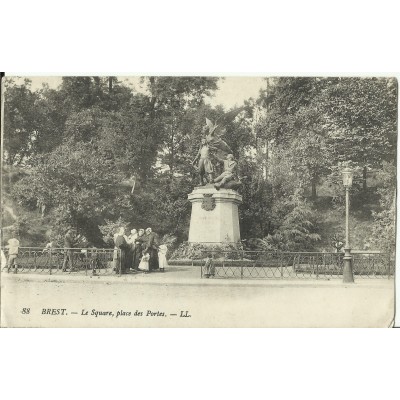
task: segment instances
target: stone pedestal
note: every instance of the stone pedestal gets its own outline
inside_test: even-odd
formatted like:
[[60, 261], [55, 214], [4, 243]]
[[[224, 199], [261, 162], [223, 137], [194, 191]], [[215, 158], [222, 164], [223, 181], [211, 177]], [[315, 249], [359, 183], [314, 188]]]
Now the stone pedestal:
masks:
[[192, 205], [191, 217], [188, 243], [208, 243], [212, 244], [225, 243], [236, 243], [240, 242], [240, 234], [238, 208], [242, 201], [242, 197], [235, 190], [222, 188], [218, 191], [211, 185], [197, 187], [187, 196]]

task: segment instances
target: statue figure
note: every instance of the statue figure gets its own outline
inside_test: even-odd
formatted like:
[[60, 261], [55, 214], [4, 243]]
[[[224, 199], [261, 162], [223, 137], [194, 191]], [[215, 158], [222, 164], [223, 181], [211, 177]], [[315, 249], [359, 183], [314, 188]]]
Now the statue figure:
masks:
[[198, 170], [200, 177], [200, 185], [204, 185], [208, 183], [213, 183], [213, 175], [215, 171], [215, 163], [224, 163], [227, 155], [232, 153], [232, 151], [226, 143], [215, 134], [216, 129], [219, 125], [214, 125], [210, 120], [206, 118], [206, 124], [202, 129], [202, 133], [206, 135], [201, 139], [201, 146], [192, 164], [195, 164], [198, 159]]
[[205, 138], [209, 146], [211, 152], [211, 156], [215, 158], [218, 162], [224, 162], [227, 155], [232, 153], [231, 149], [226, 143], [226, 142], [219, 138], [216, 134], [216, 130], [218, 126], [213, 124], [210, 120], [206, 118], [206, 124], [203, 128], [204, 134], [208, 128], [208, 133]]
[[[199, 158], [198, 166], [198, 170], [200, 178], [200, 185], [205, 185], [208, 181], [208, 183], [212, 183], [213, 179], [213, 175], [214, 169], [213, 165], [210, 159], [210, 155], [209, 146], [205, 138], [202, 138], [201, 142], [201, 146], [195, 158], [192, 163], [193, 165]], [[204, 179], [206, 175], [206, 183]]]
[[224, 170], [221, 175], [218, 176], [214, 181], [214, 187], [218, 190], [222, 187], [227, 187], [227, 183], [232, 181], [236, 181], [238, 180], [237, 175], [237, 163], [234, 159], [234, 158], [233, 154], [228, 154], [226, 159], [224, 162]]

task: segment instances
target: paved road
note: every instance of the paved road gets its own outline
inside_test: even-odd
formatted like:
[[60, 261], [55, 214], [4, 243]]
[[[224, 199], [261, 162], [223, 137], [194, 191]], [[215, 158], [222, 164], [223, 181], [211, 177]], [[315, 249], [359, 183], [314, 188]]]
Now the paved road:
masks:
[[[200, 280], [196, 274], [189, 274], [187, 279], [177, 280], [173, 274], [156, 274], [152, 276], [118, 277], [103, 277], [99, 278], [64, 276], [59, 277], [38, 275], [15, 275], [2, 273], [2, 304], [2, 325], [25, 327], [29, 326], [88, 327], [256, 327], [335, 327], [348, 326], [371, 327], [388, 327], [394, 315], [394, 280], [361, 280], [353, 285], [344, 285], [339, 281], [262, 281]], [[186, 313], [192, 317], [183, 317]]]

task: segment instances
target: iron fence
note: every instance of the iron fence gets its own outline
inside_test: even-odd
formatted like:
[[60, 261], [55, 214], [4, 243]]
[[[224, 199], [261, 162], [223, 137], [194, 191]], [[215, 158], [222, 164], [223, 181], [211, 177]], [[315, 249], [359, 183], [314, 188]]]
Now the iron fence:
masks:
[[[203, 252], [201, 257], [192, 260], [192, 265], [199, 265], [201, 270], [201, 277], [248, 279], [282, 279], [299, 278], [322, 279], [341, 278], [343, 274], [343, 253], [291, 252], [283, 252], [231, 251], [212, 250]], [[389, 278], [394, 276], [394, 264], [389, 254], [375, 253], [359, 253], [353, 255], [353, 272], [356, 277], [365, 278]], [[212, 259], [211, 263], [206, 259]]]
[[[190, 260], [186, 260], [194, 266], [199, 266], [201, 277], [244, 279], [282, 279], [299, 278], [322, 279], [341, 278], [343, 273], [343, 253], [337, 253], [244, 251], [240, 250], [214, 250], [202, 251]], [[121, 251], [116, 249], [78, 248], [68, 249], [58, 248], [46, 249], [31, 247], [20, 247], [14, 266], [2, 265], [2, 271], [21, 273], [73, 274], [82, 273], [96, 275], [106, 275], [121, 274]], [[353, 274], [359, 278], [392, 278], [395, 272], [394, 259], [389, 253], [361, 253], [353, 253]], [[211, 264], [206, 262], [208, 258], [212, 260]], [[7, 249], [5, 249], [7, 259]]]
[[[56, 248], [46, 249], [31, 247], [20, 247], [16, 258], [12, 265], [6, 264], [2, 266], [2, 271], [17, 273], [30, 273], [69, 274], [82, 273], [96, 275], [102, 275], [121, 274], [121, 258], [119, 249], [89, 248], [70, 248], [72, 249]], [[5, 252], [7, 260], [9, 260], [7, 248]]]
[[370, 278], [385, 277], [389, 278], [394, 276], [395, 269], [394, 258], [388, 253], [366, 253], [356, 253], [352, 255], [353, 259], [353, 271], [354, 275], [365, 278]]

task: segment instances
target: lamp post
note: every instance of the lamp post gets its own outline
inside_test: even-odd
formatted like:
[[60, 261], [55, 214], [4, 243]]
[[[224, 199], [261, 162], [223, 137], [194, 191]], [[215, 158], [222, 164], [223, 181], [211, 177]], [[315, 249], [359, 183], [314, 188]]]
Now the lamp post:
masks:
[[353, 173], [350, 168], [346, 168], [342, 171], [343, 183], [346, 193], [346, 230], [345, 245], [344, 249], [345, 253], [343, 259], [344, 263], [343, 272], [343, 283], [354, 283], [354, 279], [352, 265], [352, 258], [350, 245], [349, 230], [349, 190], [352, 185]]

